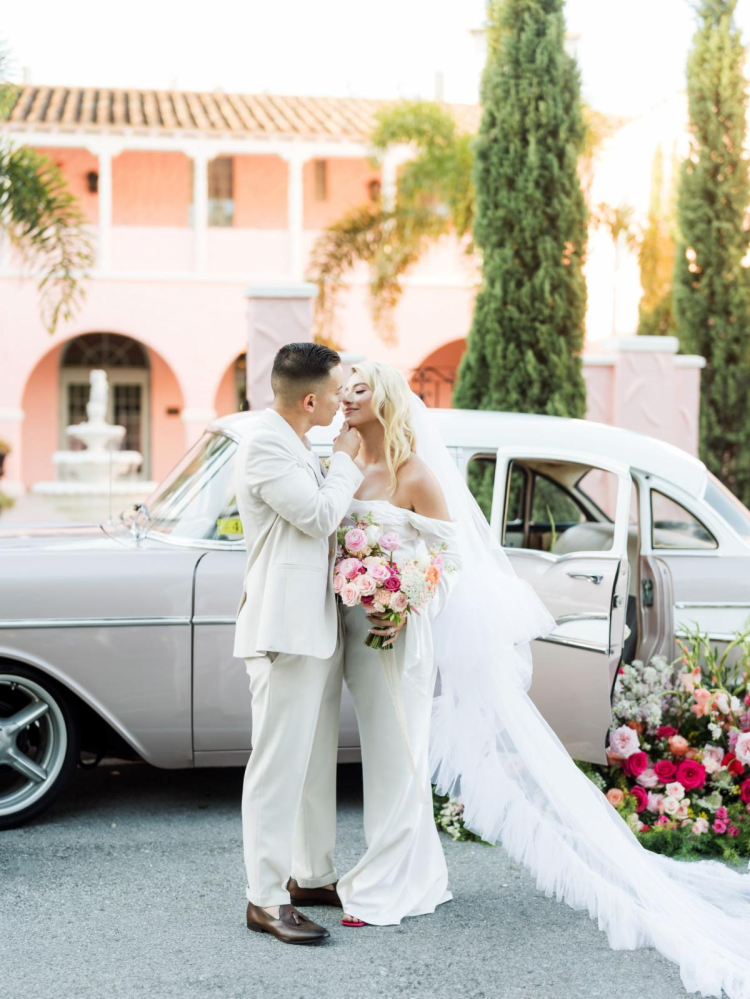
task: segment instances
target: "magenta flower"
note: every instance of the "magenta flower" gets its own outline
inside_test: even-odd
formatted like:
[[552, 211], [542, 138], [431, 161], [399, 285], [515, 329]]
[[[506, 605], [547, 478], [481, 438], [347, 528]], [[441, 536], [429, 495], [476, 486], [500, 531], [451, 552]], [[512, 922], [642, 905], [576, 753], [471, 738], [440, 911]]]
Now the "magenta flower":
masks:
[[730, 825], [727, 831], [728, 835], [733, 838], [739, 835], [740, 829], [736, 826]]
[[706, 777], [706, 771], [704, 765], [693, 760], [683, 760], [678, 766], [676, 772], [675, 779], [680, 782], [687, 791], [693, 790], [701, 788], [705, 785]]
[[394, 592], [400, 590], [401, 586], [400, 581], [397, 576], [393, 575], [383, 582], [383, 587], [387, 590]]
[[648, 792], [642, 787], [637, 785], [630, 788], [630, 793], [636, 800], [636, 812], [639, 813], [646, 809], [648, 802]]
[[718, 820], [724, 821], [728, 820], [728, 814], [727, 809], [723, 806], [721, 806], [716, 809], [715, 816]]
[[713, 822], [712, 830], [718, 834], [722, 834], [725, 833], [727, 826], [725, 822], [721, 820], [717, 819]]
[[656, 763], [653, 768], [659, 780], [665, 784], [674, 780], [676, 774], [677, 768], [673, 762], [666, 760], [661, 760]]

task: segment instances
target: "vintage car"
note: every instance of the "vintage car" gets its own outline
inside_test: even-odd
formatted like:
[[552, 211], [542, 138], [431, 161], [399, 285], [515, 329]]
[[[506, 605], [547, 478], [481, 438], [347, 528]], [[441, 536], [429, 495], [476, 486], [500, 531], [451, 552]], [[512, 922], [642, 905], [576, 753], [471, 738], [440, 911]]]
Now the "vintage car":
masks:
[[[235, 616], [245, 568], [245, 547], [234, 495], [234, 457], [239, 439], [256, 415], [246, 412], [215, 421], [143, 506], [124, 511], [117, 523], [0, 532], [0, 828], [14, 827], [39, 815], [57, 797], [79, 762], [93, 764], [104, 755], [140, 759], [163, 768], [241, 766], [251, 750], [251, 705], [244, 663], [232, 656]], [[614, 680], [620, 661], [676, 655], [675, 636], [696, 624], [721, 646], [750, 614], [750, 512], [695, 457], [651, 437], [589, 421], [534, 415], [434, 410], [435, 421], [519, 575], [527, 578], [558, 620], [555, 632], [533, 643], [534, 677], [530, 694], [575, 759], [604, 762]], [[339, 740], [341, 762], [359, 760], [357, 723], [352, 703], [345, 689]], [[315, 448], [324, 456], [337, 432], [335, 425], [310, 434]]]

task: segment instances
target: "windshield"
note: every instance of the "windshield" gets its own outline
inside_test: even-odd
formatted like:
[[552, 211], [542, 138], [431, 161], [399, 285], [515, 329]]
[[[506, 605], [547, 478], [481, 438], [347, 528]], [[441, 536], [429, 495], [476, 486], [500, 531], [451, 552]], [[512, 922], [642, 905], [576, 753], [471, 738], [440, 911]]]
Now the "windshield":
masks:
[[708, 479], [704, 497], [705, 501], [736, 531], [750, 544], [750, 511], [712, 472], [707, 470]]
[[230, 541], [242, 540], [243, 534], [235, 497], [234, 474], [234, 460], [238, 444], [221, 434], [205, 433], [146, 501], [146, 511], [138, 515], [136, 522], [140, 528], [167, 535], [175, 539]]

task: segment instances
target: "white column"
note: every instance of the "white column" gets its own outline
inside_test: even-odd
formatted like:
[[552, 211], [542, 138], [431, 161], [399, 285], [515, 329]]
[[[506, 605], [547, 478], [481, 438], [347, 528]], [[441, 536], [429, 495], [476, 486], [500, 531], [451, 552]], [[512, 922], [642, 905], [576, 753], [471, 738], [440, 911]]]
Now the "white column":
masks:
[[289, 246], [289, 275], [294, 281], [303, 279], [304, 266], [302, 237], [303, 238], [304, 205], [303, 194], [303, 169], [306, 158], [301, 150], [294, 150], [285, 155], [288, 167], [287, 213]]
[[208, 156], [205, 151], [201, 150], [193, 153], [193, 218], [194, 240], [194, 267], [197, 272], [204, 273], [207, 268], [208, 195]]
[[111, 237], [112, 215], [112, 152], [108, 149], [99, 149], [98, 154], [98, 241], [97, 266], [100, 271], [109, 271], [111, 267]]
[[216, 419], [217, 413], [215, 409], [211, 407], [198, 407], [192, 406], [183, 408], [181, 414], [181, 418], [185, 427], [185, 446], [190, 447], [200, 438], [209, 423]]

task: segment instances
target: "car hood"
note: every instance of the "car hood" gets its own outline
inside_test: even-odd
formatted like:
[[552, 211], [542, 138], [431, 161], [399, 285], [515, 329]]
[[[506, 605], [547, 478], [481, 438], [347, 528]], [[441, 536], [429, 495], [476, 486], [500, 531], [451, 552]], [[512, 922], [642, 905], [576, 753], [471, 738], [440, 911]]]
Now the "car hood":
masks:
[[117, 543], [118, 528], [109, 533], [102, 524], [78, 524], [64, 525], [8, 525], [7, 529], [0, 525], [0, 552], [31, 551], [58, 551], [110, 549]]

